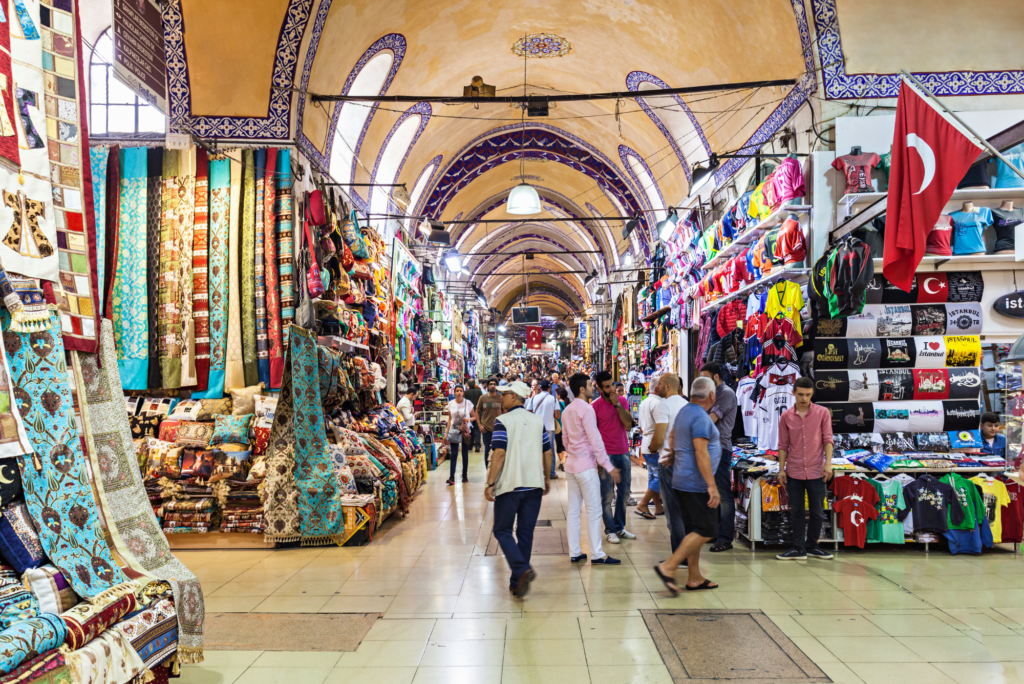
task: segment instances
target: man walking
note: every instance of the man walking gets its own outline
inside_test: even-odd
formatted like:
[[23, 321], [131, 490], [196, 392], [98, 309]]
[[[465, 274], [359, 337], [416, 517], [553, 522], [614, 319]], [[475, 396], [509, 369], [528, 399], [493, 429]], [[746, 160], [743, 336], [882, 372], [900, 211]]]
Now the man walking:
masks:
[[[793, 548], [775, 557], [780, 560], [805, 560], [809, 557], [821, 559], [833, 559], [832, 555], [818, 546], [824, 517], [823, 504], [827, 483], [832, 477], [833, 434], [830, 410], [812, 402], [814, 383], [811, 378], [801, 377], [796, 380], [793, 387], [795, 404], [780, 416], [778, 449], [779, 469], [778, 482], [786, 487], [791, 509], [791, 523], [793, 534]], [[805, 492], [809, 501], [810, 521], [805, 533], [804, 506]]]
[[503, 389], [503, 407], [507, 412], [495, 420], [492, 441], [494, 456], [488, 471], [485, 498], [494, 503], [494, 520], [492, 530], [511, 568], [510, 589], [517, 598], [524, 597], [536, 575], [530, 564], [534, 531], [541, 506], [542, 496], [548, 493], [550, 485], [547, 477], [552, 459], [552, 445], [541, 418], [522, 409], [530, 389], [522, 382], [514, 382]]
[[603, 506], [603, 516], [607, 542], [615, 544], [620, 543], [620, 538], [635, 539], [635, 535], [625, 530], [626, 510], [631, 481], [628, 439], [628, 430], [632, 428], [633, 422], [626, 400], [616, 394], [611, 374], [606, 371], [601, 371], [595, 375], [594, 383], [600, 392], [600, 397], [591, 404], [596, 414], [598, 427], [604, 442], [605, 449], [611, 462], [621, 473], [620, 481], [615, 484], [607, 473], [601, 474], [601, 483]]
[[[551, 375], [551, 383], [550, 392], [557, 400], [559, 396], [558, 390], [563, 387], [561, 382], [559, 372], [553, 372]], [[575, 397], [568, 382], [563, 385], [569, 395], [569, 400], [572, 401]]]
[[657, 451], [659, 456], [658, 465], [659, 488], [663, 493], [661, 500], [666, 515], [670, 536], [671, 551], [676, 551], [685, 536], [685, 529], [682, 518], [682, 513], [678, 505], [671, 486], [672, 474], [673, 451], [671, 446], [672, 440], [672, 429], [677, 413], [687, 403], [682, 394], [682, 386], [680, 378], [674, 374], [664, 374], [660, 380], [658, 390], [663, 398], [656, 411], [655, 418], [655, 431], [650, 448], [652, 452]]
[[618, 483], [622, 475], [608, 458], [601, 435], [598, 430], [596, 414], [589, 402], [592, 396], [589, 379], [585, 374], [579, 373], [570, 377], [569, 384], [575, 398], [562, 414], [562, 437], [566, 450], [565, 470], [569, 501], [567, 530], [570, 546], [570, 559], [572, 563], [586, 562], [587, 558], [582, 552], [580, 541], [582, 504], [586, 505], [588, 536], [592, 564], [617, 565], [620, 561], [606, 555], [603, 551], [601, 541], [601, 522], [603, 511], [598, 465], [604, 468], [613, 482]]
[[[477, 383], [476, 379], [470, 378], [468, 382], [468, 387], [465, 391], [464, 397], [471, 402], [473, 406], [476, 406], [483, 393]], [[475, 452], [479, 452], [481, 445], [481, 431], [478, 424], [479, 420], [472, 422], [471, 429], [471, 433], [472, 447]]]
[[638, 408], [639, 424], [641, 432], [641, 454], [645, 462], [648, 475], [648, 484], [644, 495], [636, 507], [635, 514], [650, 520], [656, 519], [656, 514], [650, 512], [649, 507], [650, 502], [655, 501], [655, 510], [657, 514], [663, 514], [662, 510], [657, 469], [658, 453], [651, 446], [656, 427], [655, 415], [657, 407], [663, 399], [660, 394], [661, 386], [660, 376], [652, 390], [643, 400]]
[[535, 381], [534, 394], [526, 403], [525, 408], [532, 413], [542, 418], [544, 426], [550, 438], [555, 459], [553, 459], [550, 475], [550, 479], [558, 479], [556, 468], [558, 460], [555, 445], [555, 422], [559, 415], [558, 400], [549, 393], [550, 386], [547, 380]]
[[485, 469], [489, 464], [489, 457], [492, 446], [492, 438], [495, 419], [502, 414], [502, 397], [498, 391], [498, 383], [492, 378], [487, 381], [487, 393], [482, 396], [477, 406], [478, 424], [480, 428], [484, 450]]
[[708, 414], [718, 429], [722, 456], [715, 474], [721, 499], [720, 510], [720, 520], [717, 541], [711, 548], [710, 552], [722, 552], [732, 548], [735, 535], [735, 504], [731, 476], [732, 446], [731, 439], [737, 413], [738, 402], [735, 393], [721, 378], [721, 366], [716, 363], [707, 363], [701, 369], [702, 376], [712, 379], [716, 387], [716, 400]]
[[714, 382], [703, 376], [695, 379], [690, 389], [690, 402], [682, 407], [677, 414], [673, 426], [672, 443], [674, 460], [671, 487], [680, 507], [687, 534], [668, 560], [654, 566], [654, 571], [673, 595], [680, 593], [680, 587], [675, 578], [676, 569], [683, 561], [687, 561], [688, 576], [685, 586], [688, 591], [716, 589], [719, 585], [702, 576], [699, 567], [699, 558], [702, 545], [717, 536], [719, 519], [719, 496], [715, 474], [721, 455], [718, 430], [708, 415], [716, 400]]

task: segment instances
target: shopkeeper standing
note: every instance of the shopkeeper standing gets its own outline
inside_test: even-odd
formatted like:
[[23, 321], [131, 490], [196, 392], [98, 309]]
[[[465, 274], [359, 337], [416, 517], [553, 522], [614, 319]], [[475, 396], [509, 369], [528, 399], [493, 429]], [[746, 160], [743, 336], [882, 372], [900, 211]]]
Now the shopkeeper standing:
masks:
[[471, 437], [470, 425], [477, 417], [474, 406], [464, 395], [464, 389], [462, 385], [456, 385], [454, 390], [455, 398], [448, 403], [447, 408], [448, 415], [447, 438], [449, 445], [450, 477], [447, 481], [447, 485], [453, 485], [455, 481], [457, 456], [461, 445], [463, 467], [462, 472], [462, 483], [468, 483], [468, 460]]
[[1000, 421], [999, 414], [992, 412], [985, 412], [981, 418], [982, 450], [983, 454], [1006, 458], [1006, 441], [1005, 436], [999, 433], [1000, 429]]
[[401, 414], [406, 427], [411, 428], [415, 427], [416, 423], [414, 408], [414, 404], [418, 394], [418, 389], [411, 385], [407, 392], [405, 392], [397, 404], [397, 408]]

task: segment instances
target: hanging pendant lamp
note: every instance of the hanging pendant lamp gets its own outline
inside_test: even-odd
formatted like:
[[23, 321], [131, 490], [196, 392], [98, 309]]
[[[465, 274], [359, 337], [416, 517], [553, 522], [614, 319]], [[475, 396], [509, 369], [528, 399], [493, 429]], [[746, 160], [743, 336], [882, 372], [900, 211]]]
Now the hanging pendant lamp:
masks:
[[[513, 215], [534, 215], [542, 212], [540, 197], [536, 190], [525, 181], [524, 161], [525, 157], [525, 119], [526, 107], [524, 103], [521, 116], [520, 155], [520, 177], [523, 181], [513, 188], [508, 197], [506, 205], [506, 212]], [[526, 55], [524, 50], [524, 97], [527, 89], [526, 76]]]
[[430, 338], [430, 342], [434, 344], [438, 344], [442, 342], [442, 334], [438, 328], [434, 328], [431, 334]]

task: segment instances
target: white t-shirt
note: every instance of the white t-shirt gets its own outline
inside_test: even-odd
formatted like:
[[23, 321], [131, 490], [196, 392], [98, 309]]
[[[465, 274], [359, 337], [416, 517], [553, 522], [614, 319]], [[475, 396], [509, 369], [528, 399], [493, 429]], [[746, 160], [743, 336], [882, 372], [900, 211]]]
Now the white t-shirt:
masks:
[[659, 461], [666, 459], [672, 454], [673, 450], [670, 448], [673, 424], [677, 413], [688, 401], [681, 396], [677, 394], [661, 400], [658, 404], [655, 410], [655, 424], [667, 424], [666, 432], [663, 444], [659, 454]]
[[758, 420], [757, 411], [757, 406], [755, 402], [757, 382], [754, 378], [747, 376], [738, 381], [736, 392], [743, 421], [744, 435], [756, 441]]
[[544, 420], [544, 426], [545, 430], [550, 432], [555, 430], [554, 412], [558, 406], [557, 400], [548, 392], [541, 392], [535, 396], [528, 399], [523, 407], [529, 411], [540, 417]]
[[784, 366], [780, 364], [774, 364], [762, 375], [759, 384], [766, 391], [759, 404], [759, 423], [757, 429], [757, 449], [762, 450], [774, 450], [778, 448], [778, 428], [782, 413], [795, 404], [792, 386], [800, 374], [795, 364], [789, 363]]
[[407, 427], [414, 427], [416, 423], [413, 406], [413, 404], [407, 396], [403, 396], [398, 402], [397, 407], [403, 418], [403, 421]]
[[638, 410], [639, 418], [639, 425], [642, 435], [641, 450], [641, 454], [645, 455], [649, 453], [649, 448], [655, 429], [655, 412], [658, 406], [662, 402], [662, 398], [654, 394], [651, 394], [641, 402]]
[[468, 422], [474, 406], [470, 400], [463, 398], [461, 405], [454, 399], [449, 402], [447, 406], [447, 410], [452, 420], [451, 425], [452, 429], [461, 429], [463, 420]]

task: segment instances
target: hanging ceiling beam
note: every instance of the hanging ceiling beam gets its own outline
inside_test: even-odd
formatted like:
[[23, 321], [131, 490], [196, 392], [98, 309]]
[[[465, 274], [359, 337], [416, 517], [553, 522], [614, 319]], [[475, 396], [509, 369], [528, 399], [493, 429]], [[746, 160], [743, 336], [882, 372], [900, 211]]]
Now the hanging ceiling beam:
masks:
[[792, 86], [796, 84], [796, 79], [781, 79], [725, 84], [719, 84], [638, 91], [622, 91], [582, 94], [542, 95], [536, 94], [512, 96], [482, 97], [470, 97], [391, 95], [332, 95], [310, 94], [312, 102], [389, 102], [393, 103], [408, 102], [413, 103], [424, 102], [450, 104], [528, 103], [532, 100], [545, 100], [549, 102], [563, 102], [644, 98], [769, 87]]

